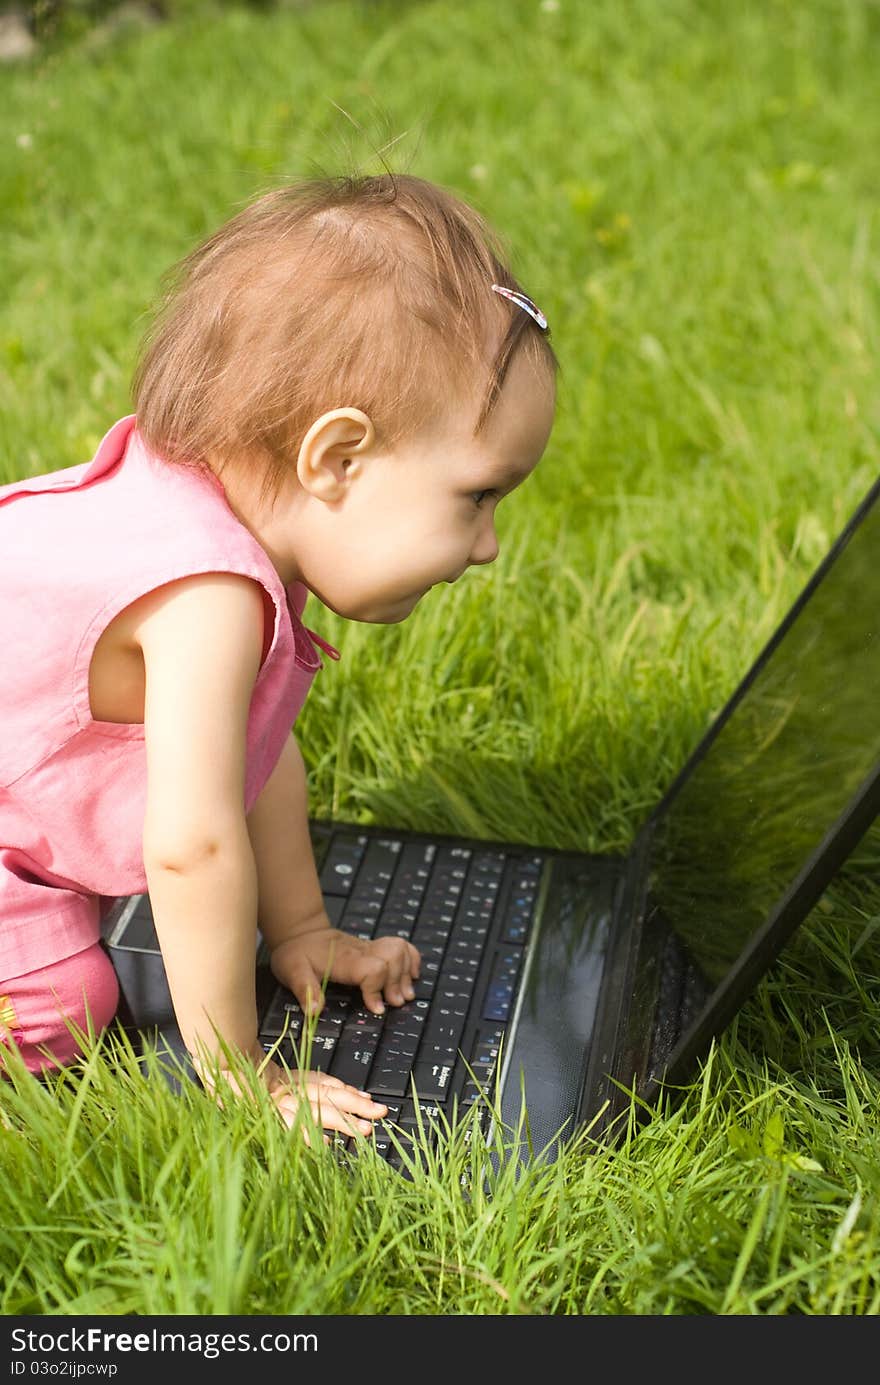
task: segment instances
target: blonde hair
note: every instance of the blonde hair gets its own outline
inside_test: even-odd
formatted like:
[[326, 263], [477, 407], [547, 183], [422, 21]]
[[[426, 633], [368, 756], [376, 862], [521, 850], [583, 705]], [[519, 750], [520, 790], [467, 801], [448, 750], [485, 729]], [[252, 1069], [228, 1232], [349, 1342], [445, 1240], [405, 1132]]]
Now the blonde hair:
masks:
[[390, 446], [446, 410], [455, 389], [473, 393], [475, 380], [486, 379], [475, 429], [478, 433], [490, 418], [514, 352], [526, 353], [535, 365], [556, 374], [557, 361], [546, 335], [525, 310], [492, 291], [492, 283], [523, 292], [510, 271], [499, 238], [476, 211], [450, 191], [412, 175], [387, 175], [341, 176], [297, 182], [263, 194], [229, 220], [167, 273], [161, 303], [138, 353], [132, 389], [139, 429], [150, 449], [173, 463], [204, 465], [210, 456], [217, 472], [252, 455], [264, 468], [263, 497], [271, 496], [296, 461], [302, 437], [317, 417], [333, 408], [353, 405], [369, 415], [382, 442]]

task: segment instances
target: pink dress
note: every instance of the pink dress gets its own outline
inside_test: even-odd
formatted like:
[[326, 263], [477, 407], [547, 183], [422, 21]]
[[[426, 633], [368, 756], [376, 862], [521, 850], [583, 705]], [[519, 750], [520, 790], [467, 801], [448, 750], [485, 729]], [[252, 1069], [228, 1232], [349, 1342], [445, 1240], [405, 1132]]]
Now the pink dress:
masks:
[[273, 769], [322, 662], [316, 645], [336, 659], [339, 653], [304, 626], [300, 618], [308, 593], [300, 583], [285, 588], [264, 550], [228, 506], [222, 484], [208, 469], [172, 465], [151, 453], [140, 437], [133, 414], [118, 421], [105, 435], [92, 462], [0, 487], [0, 642], [4, 667], [0, 683], [0, 1021], [5, 982], [92, 947], [100, 937], [100, 897], [146, 892], [141, 843], [146, 799], [144, 726], [97, 721], [91, 715], [88, 690], [90, 660], [99, 636], [115, 616], [144, 594], [182, 576], [207, 572], [235, 572], [255, 578], [263, 588], [266, 616], [263, 660], [252, 696], [248, 725], [244, 812], [249, 812]]

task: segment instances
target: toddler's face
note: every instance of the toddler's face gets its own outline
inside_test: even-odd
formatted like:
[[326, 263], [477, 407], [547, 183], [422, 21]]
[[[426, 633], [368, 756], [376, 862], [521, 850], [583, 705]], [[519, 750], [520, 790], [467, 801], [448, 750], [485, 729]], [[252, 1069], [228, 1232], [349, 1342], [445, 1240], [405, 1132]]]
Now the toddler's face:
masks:
[[456, 581], [471, 565], [491, 563], [500, 552], [494, 524], [497, 503], [531, 474], [546, 447], [553, 424], [555, 392], [549, 373], [538, 375], [528, 361], [517, 356], [512, 363], [494, 411], [478, 438], [473, 436], [477, 405], [388, 451], [367, 449], [339, 467], [340, 491], [330, 502], [312, 495], [292, 501], [295, 514], [289, 526], [289, 570], [278, 569], [285, 581], [300, 579], [325, 605], [347, 619], [392, 624], [403, 620], [432, 586]]

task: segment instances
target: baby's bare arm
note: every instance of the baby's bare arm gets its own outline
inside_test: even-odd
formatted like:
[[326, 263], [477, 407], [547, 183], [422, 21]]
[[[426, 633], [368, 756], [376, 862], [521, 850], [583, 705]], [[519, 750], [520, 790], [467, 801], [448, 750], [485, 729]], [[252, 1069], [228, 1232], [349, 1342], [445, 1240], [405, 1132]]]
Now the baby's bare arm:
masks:
[[262, 597], [256, 583], [237, 575], [212, 573], [170, 584], [154, 593], [136, 633], [145, 659], [146, 687], [144, 719], [147, 763], [147, 792], [143, 852], [149, 892], [176, 1016], [186, 1047], [195, 1054], [200, 1045], [213, 1055], [219, 1052], [215, 1029], [230, 1046], [253, 1055], [257, 1049], [254, 961], [257, 909], [257, 873], [244, 812], [247, 716], [262, 649]]
[[293, 991], [305, 1009], [320, 1008], [321, 984], [328, 978], [360, 987], [367, 1007], [378, 1013], [384, 1009], [384, 1001], [398, 1006], [414, 998], [413, 979], [419, 972], [419, 955], [406, 940], [396, 937], [370, 942], [333, 930], [325, 909], [308, 828], [308, 794], [305, 764], [293, 735], [287, 741], [278, 762], [247, 820], [258, 872], [259, 926], [270, 951], [272, 968], [277, 978]]
[[303, 756], [292, 734], [286, 741], [279, 760], [247, 818], [247, 824], [257, 868], [259, 887], [259, 926], [269, 949], [305, 930], [330, 925], [326, 913], [308, 827], [308, 794], [307, 777]]
[[[255, 979], [258, 873], [244, 809], [248, 712], [263, 645], [263, 603], [259, 587], [245, 577], [217, 573], [184, 579], [160, 589], [146, 605], [137, 633], [146, 668], [145, 725], [147, 788], [143, 854], [152, 906], [176, 1016], [185, 1043], [209, 1087], [214, 1064], [224, 1068], [223, 1044], [254, 1061], [283, 1121], [292, 1124], [305, 1103], [323, 1127], [363, 1135], [386, 1109], [359, 1091], [324, 1073], [302, 1073], [293, 1079], [264, 1056], [257, 1039]], [[233, 1075], [226, 1073], [220, 1093], [239, 1090]]]

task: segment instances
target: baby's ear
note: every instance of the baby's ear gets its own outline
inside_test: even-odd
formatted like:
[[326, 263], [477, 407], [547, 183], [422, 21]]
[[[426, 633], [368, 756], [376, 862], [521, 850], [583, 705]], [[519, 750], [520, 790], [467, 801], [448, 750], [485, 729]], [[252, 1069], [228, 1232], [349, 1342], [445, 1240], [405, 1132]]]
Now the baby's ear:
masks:
[[302, 487], [316, 498], [326, 501], [333, 501], [341, 498], [350, 479], [358, 474], [361, 465], [360, 458], [375, 442], [375, 429], [369, 417], [361, 410], [354, 408], [340, 408], [321, 415], [309, 428], [302, 441], [297, 460], [297, 476]]

